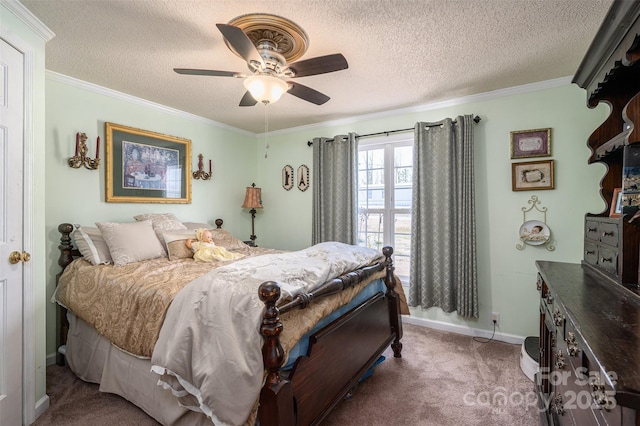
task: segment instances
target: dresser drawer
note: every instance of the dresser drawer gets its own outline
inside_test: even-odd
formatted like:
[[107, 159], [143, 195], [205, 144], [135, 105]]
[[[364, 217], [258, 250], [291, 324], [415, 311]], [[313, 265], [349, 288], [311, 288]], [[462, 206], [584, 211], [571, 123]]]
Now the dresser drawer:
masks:
[[615, 250], [607, 248], [601, 245], [598, 249], [598, 266], [603, 270], [612, 274], [616, 275], [618, 274], [618, 270], [617, 266], [618, 262], [618, 254]]
[[585, 223], [585, 239], [589, 239], [595, 241], [600, 241], [599, 222], [595, 220], [586, 220]]
[[595, 243], [591, 241], [585, 240], [584, 245], [584, 260], [588, 263], [596, 267], [598, 263], [598, 247]]
[[619, 236], [619, 232], [618, 223], [600, 223], [599, 225], [600, 241], [605, 244], [615, 247], [618, 247]]

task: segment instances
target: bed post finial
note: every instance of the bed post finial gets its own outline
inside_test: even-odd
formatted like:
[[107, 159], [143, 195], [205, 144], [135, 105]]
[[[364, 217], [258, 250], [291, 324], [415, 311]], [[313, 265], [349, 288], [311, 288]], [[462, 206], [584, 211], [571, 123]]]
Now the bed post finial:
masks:
[[63, 269], [73, 261], [73, 257], [72, 254], [73, 248], [70, 235], [73, 230], [73, 225], [69, 223], [63, 223], [58, 226], [58, 231], [61, 233], [60, 244], [58, 247], [60, 249], [60, 253], [58, 263]]
[[259, 333], [264, 337], [263, 354], [264, 366], [267, 372], [266, 381], [261, 391], [260, 403], [258, 417], [261, 425], [294, 425], [293, 396], [290, 382], [281, 378], [280, 369], [284, 362], [284, 351], [280, 343], [279, 337], [284, 327], [279, 318], [279, 311], [276, 304], [281, 294], [280, 286], [275, 281], [266, 281], [259, 286], [259, 297], [266, 307]]
[[217, 229], [223, 228], [222, 227], [223, 223], [223, 220], [219, 218], [217, 219], [216, 219], [214, 223], [215, 223]]

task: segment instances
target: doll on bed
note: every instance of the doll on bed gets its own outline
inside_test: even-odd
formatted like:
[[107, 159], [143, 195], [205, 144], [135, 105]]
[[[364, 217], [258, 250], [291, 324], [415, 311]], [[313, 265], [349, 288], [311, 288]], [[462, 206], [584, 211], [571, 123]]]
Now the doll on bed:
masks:
[[193, 258], [198, 262], [207, 262], [233, 260], [244, 257], [243, 254], [230, 252], [223, 247], [216, 245], [213, 241], [211, 231], [207, 229], [196, 229], [196, 234], [197, 240], [189, 239], [186, 240], [186, 246], [194, 252]]

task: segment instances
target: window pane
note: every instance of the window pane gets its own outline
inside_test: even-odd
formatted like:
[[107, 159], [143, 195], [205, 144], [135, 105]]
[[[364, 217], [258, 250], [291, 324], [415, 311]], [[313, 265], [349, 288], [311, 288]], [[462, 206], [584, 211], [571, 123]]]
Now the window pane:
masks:
[[404, 186], [402, 187], [396, 187], [394, 194], [394, 208], [410, 208], [412, 199], [412, 188], [409, 186]]
[[384, 234], [383, 221], [384, 215], [381, 213], [360, 213], [358, 216], [358, 238], [357, 245], [372, 248], [377, 250], [381, 250], [383, 246], [383, 232]]
[[411, 214], [395, 214], [394, 219], [394, 247], [395, 271], [398, 276], [405, 278], [409, 278], [411, 239]]
[[394, 166], [399, 167], [406, 166], [411, 167], [413, 163], [413, 146], [405, 146], [401, 147], [394, 147]]

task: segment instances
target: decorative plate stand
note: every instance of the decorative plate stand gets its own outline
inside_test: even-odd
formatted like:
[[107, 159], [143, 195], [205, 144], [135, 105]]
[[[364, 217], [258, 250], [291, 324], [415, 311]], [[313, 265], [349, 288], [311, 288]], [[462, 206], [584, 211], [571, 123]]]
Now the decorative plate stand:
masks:
[[[551, 251], [555, 250], [555, 246], [551, 237], [551, 231], [546, 222], [546, 217], [547, 207], [537, 207], [540, 202], [537, 196], [533, 195], [529, 201], [530, 207], [522, 207], [521, 209], [523, 213], [523, 223], [520, 228], [519, 231], [520, 242], [516, 245], [516, 249], [523, 250], [527, 245], [536, 246], [544, 245], [547, 250]], [[542, 220], [527, 220], [527, 213], [531, 213], [534, 208], [540, 213], [542, 214]]]

